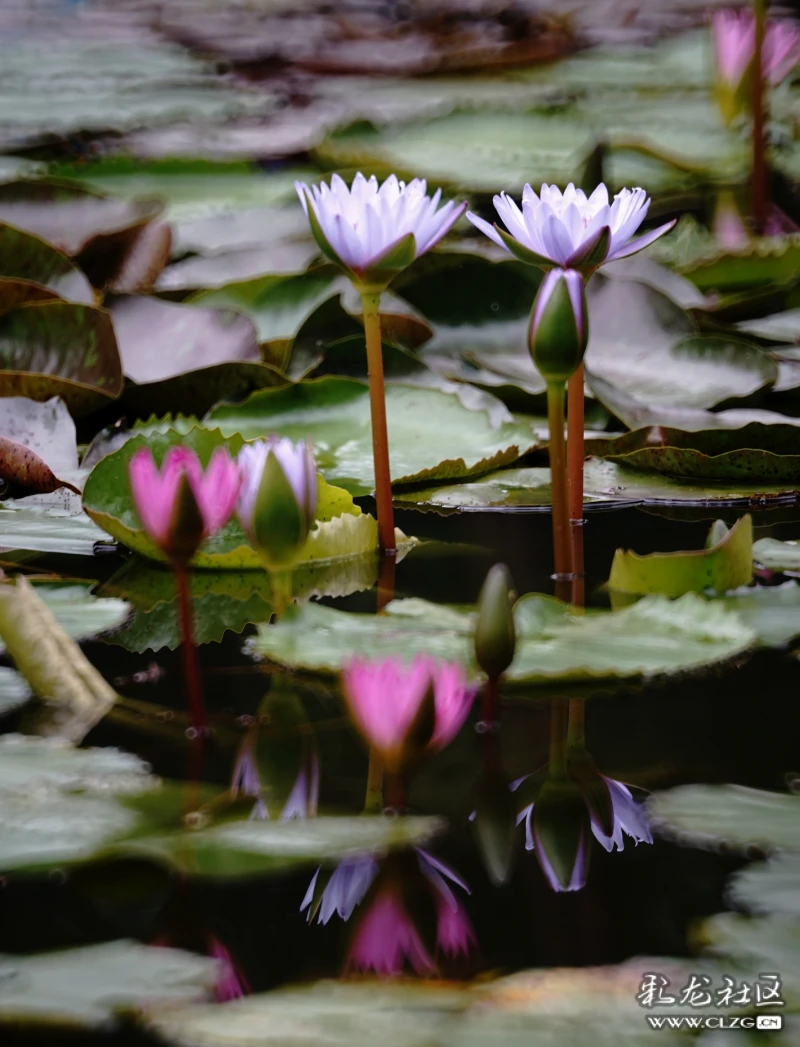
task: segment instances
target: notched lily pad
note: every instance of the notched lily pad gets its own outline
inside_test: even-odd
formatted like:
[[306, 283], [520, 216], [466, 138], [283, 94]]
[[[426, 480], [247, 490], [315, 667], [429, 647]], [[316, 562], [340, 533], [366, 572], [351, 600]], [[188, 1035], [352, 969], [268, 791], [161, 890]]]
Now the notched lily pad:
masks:
[[94, 291], [85, 275], [66, 255], [44, 239], [2, 221], [0, 225], [0, 272], [3, 278], [0, 284], [0, 310], [5, 311], [28, 301], [60, 298], [88, 305], [95, 304]]

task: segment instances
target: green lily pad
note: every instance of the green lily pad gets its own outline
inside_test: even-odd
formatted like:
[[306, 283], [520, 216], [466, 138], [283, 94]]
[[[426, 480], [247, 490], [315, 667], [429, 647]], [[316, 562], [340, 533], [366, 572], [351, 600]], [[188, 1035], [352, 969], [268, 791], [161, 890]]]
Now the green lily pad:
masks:
[[0, 667], [0, 718], [14, 711], [27, 703], [33, 695], [24, 677], [16, 671], [8, 667]]
[[793, 580], [779, 586], [743, 587], [718, 598], [728, 609], [736, 613], [746, 626], [754, 630], [758, 635], [762, 645], [780, 647], [787, 644], [800, 634], [800, 586]]
[[193, 304], [235, 310], [248, 315], [256, 327], [258, 340], [263, 343], [293, 339], [309, 315], [324, 301], [343, 288], [343, 281], [332, 273], [310, 272], [283, 276], [273, 274], [224, 286], [213, 290], [199, 292], [190, 299]]
[[752, 518], [746, 514], [738, 520], [730, 530], [723, 524], [719, 536], [713, 530], [709, 540], [714, 542], [702, 550], [650, 554], [642, 556], [628, 550], [616, 549], [607, 585], [612, 590], [631, 593], [659, 593], [670, 596], [679, 596], [687, 592], [702, 592], [708, 589], [723, 592], [748, 584], [752, 579], [753, 570], [752, 565]]
[[780, 483], [793, 484], [800, 482], [800, 456], [797, 452], [797, 427], [789, 425], [770, 425], [754, 422], [737, 429], [724, 429], [690, 432], [655, 426], [630, 432], [619, 437], [587, 441], [586, 452], [623, 465], [680, 477], [709, 479], [713, 481], [728, 480], [765, 481], [772, 485]]
[[767, 862], [752, 864], [735, 874], [729, 882], [727, 890], [729, 900], [738, 907], [743, 908], [753, 913], [775, 913], [796, 919], [800, 918], [800, 893], [797, 888], [800, 881], [800, 853], [789, 851], [773, 855]]
[[[652, 596], [620, 611], [573, 616], [568, 606], [550, 597], [530, 593], [516, 604], [517, 652], [506, 677], [510, 681], [547, 683], [627, 679], [689, 670], [723, 660], [752, 646], [756, 635], [726, 608], [690, 594], [675, 602]], [[393, 600], [380, 615], [352, 614], [312, 603], [289, 611], [269, 627], [260, 626], [257, 635], [246, 643], [250, 652], [288, 667], [335, 673], [353, 656], [379, 658], [397, 654], [408, 660], [418, 652], [467, 664], [470, 674], [477, 675], [472, 646], [473, 613], [416, 599]]]
[[[129, 607], [124, 601], [114, 598], [98, 599], [90, 594], [90, 584], [62, 583], [42, 583], [35, 586], [37, 594], [42, 598], [61, 626], [70, 638], [77, 641], [83, 641], [119, 626], [129, 614]], [[0, 639], [0, 652], [5, 651], [5, 646]]]
[[149, 766], [137, 756], [114, 748], [77, 748], [58, 739], [6, 734], [0, 737], [0, 791], [5, 796], [11, 793], [27, 794], [41, 787], [57, 788], [66, 791], [124, 794], [152, 787], [156, 781], [150, 774]]
[[[380, 174], [395, 172], [400, 176], [423, 177], [438, 185], [470, 192], [520, 191], [525, 182], [562, 184], [575, 177], [594, 141], [591, 128], [573, 108], [525, 113], [483, 113], [459, 112], [446, 116], [385, 129], [374, 129], [361, 123], [342, 130], [327, 138], [314, 152], [328, 167], [363, 167]], [[480, 141], [480, 150], [473, 148]]]
[[[139, 447], [148, 446], [160, 461], [168, 447], [179, 444], [193, 448], [205, 466], [216, 446], [227, 446], [232, 455], [236, 455], [244, 442], [236, 432], [227, 440], [218, 429], [205, 429], [190, 421], [183, 432], [171, 427], [162, 432], [152, 427], [147, 436], [140, 434], [100, 460], [88, 478], [84, 490], [84, 509], [95, 522], [117, 540], [150, 559], [164, 561], [165, 557], [144, 533], [133, 504], [128, 476], [128, 462]], [[360, 556], [378, 547], [376, 519], [359, 511], [348, 493], [321, 480], [319, 487], [316, 527], [311, 533], [298, 561], [320, 565], [334, 560]], [[196, 568], [262, 569], [261, 562], [234, 516], [222, 530], [205, 542], [192, 561]]]
[[[483, 473], [516, 460], [536, 444], [529, 426], [514, 421], [499, 401], [493, 403], [494, 410], [468, 410], [455, 395], [396, 383], [386, 387], [386, 398], [392, 478], [395, 485], [433, 479], [455, 479]], [[219, 425], [223, 432], [251, 438], [269, 431], [296, 438], [308, 435], [314, 443], [318, 467], [328, 480], [359, 496], [373, 490], [373, 463], [368, 389], [365, 384], [348, 379], [328, 377], [279, 390], [266, 390], [255, 394], [242, 404], [220, 406], [208, 414], [207, 423]]]
[[743, 321], [736, 324], [737, 329], [748, 335], [752, 335], [771, 342], [795, 344], [800, 340], [800, 309], [795, 308], [779, 313], [751, 320]]
[[83, 512], [71, 513], [67, 510], [38, 505], [27, 505], [28, 498], [16, 503], [5, 502], [0, 510], [0, 549], [87, 556], [93, 555], [96, 543], [109, 543], [109, 536]]
[[756, 347], [737, 338], [696, 334], [690, 317], [666, 296], [646, 285], [627, 280], [595, 279], [589, 285], [590, 336], [585, 361], [590, 376], [596, 376], [618, 389], [650, 405], [689, 408], [709, 408], [726, 401], [746, 398], [778, 379], [777, 363]]
[[[700, 934], [707, 949], [718, 956], [723, 956], [739, 970], [747, 973], [753, 985], [764, 978], [763, 971], [778, 975], [779, 983], [779, 996], [782, 1002], [777, 1008], [770, 1007], [765, 1013], [780, 1014], [785, 1009], [795, 1015], [800, 1007], [800, 918], [777, 913], [755, 919], [732, 913], [720, 913], [703, 922]], [[775, 982], [764, 979], [766, 985], [774, 988]], [[791, 1044], [791, 1035], [786, 1042]]]
[[183, 292], [209, 288], [221, 288], [233, 282], [253, 280], [267, 274], [295, 274], [304, 270], [319, 254], [319, 249], [311, 239], [297, 241], [287, 240], [244, 247], [215, 254], [191, 256], [173, 263], [162, 271], [154, 285], [159, 292]]
[[256, 819], [230, 822], [195, 831], [178, 831], [170, 835], [138, 837], [117, 845], [120, 852], [149, 858], [191, 875], [221, 878], [257, 875], [289, 867], [317, 863], [334, 864], [345, 859], [368, 855], [380, 857], [392, 850], [422, 845], [444, 829], [442, 819], [419, 816], [395, 818], [359, 816], [329, 816], [280, 822]]
[[40, 401], [59, 395], [74, 414], [84, 414], [118, 397], [122, 388], [122, 374], [116, 340], [110, 315], [103, 310], [60, 302], [32, 303], [0, 316], [0, 396], [21, 396]]
[[56, 952], [25, 955], [0, 955], [0, 1025], [61, 1026], [108, 1031], [119, 1015], [145, 1005], [155, 1007], [161, 1004], [183, 1005], [205, 998], [219, 976], [219, 966], [215, 960], [176, 949], [148, 946], [135, 941], [121, 940]]
[[0, 272], [4, 278], [0, 288], [0, 300], [4, 311], [28, 300], [57, 297], [88, 305], [95, 305], [95, 295], [89, 281], [79, 268], [72, 263], [65, 253], [57, 249], [45, 240], [5, 223], [0, 223]]
[[648, 810], [655, 826], [687, 845], [712, 847], [721, 844], [744, 851], [752, 847], [767, 851], [782, 848], [800, 849], [800, 796], [770, 792], [737, 785], [686, 785], [656, 794], [649, 801]]
[[763, 538], [753, 544], [753, 558], [755, 562], [771, 570], [791, 572], [800, 571], [800, 544], [796, 541], [782, 541], [771, 538]]

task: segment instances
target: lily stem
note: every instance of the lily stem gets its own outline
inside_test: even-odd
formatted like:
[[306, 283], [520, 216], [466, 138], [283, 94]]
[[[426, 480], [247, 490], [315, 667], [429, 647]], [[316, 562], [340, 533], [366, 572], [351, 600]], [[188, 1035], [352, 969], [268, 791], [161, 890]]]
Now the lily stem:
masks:
[[585, 701], [574, 699], [569, 699], [569, 709], [567, 739], [567, 747], [572, 750], [585, 747]]
[[567, 778], [566, 751], [566, 744], [568, 724], [568, 699], [558, 698], [550, 701], [550, 742], [548, 772], [551, 777]]
[[364, 814], [379, 814], [384, 808], [383, 794], [384, 772], [383, 763], [376, 749], [370, 745], [369, 754], [369, 759], [364, 810]]
[[361, 296], [366, 343], [375, 480], [375, 492], [380, 550], [383, 554], [394, 554], [396, 550], [390, 475], [390, 468], [383, 365], [380, 313], [380, 292], [362, 291]]
[[206, 726], [206, 720], [194, 634], [192, 600], [190, 588], [190, 573], [188, 567], [180, 565], [175, 567], [175, 576], [178, 599], [179, 619], [182, 642], [182, 651], [184, 680], [189, 702], [192, 725], [194, 732], [192, 751], [193, 768], [198, 768], [201, 758], [203, 737]]
[[557, 581], [564, 581], [569, 578], [571, 571], [571, 556], [568, 523], [568, 511], [566, 473], [566, 451], [564, 435], [564, 414], [565, 386], [563, 382], [548, 383], [547, 394], [549, 437], [549, 448], [555, 573]]
[[584, 366], [583, 362], [568, 383], [567, 448], [568, 498], [572, 575], [571, 600], [573, 605], [582, 607], [585, 602], [583, 526], [584, 528]]
[[766, 125], [768, 116], [763, 67], [763, 49], [766, 19], [766, 0], [754, 0], [755, 46], [753, 59], [751, 96], [753, 120], [752, 139], [752, 214], [754, 230], [757, 235], [763, 234], [765, 228], [768, 202], [768, 174], [766, 160]]

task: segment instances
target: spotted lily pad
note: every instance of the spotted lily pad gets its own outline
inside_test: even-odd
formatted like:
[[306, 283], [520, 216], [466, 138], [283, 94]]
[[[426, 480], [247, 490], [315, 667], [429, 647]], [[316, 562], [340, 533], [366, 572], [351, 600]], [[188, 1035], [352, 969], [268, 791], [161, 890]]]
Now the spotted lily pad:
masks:
[[[458, 479], [487, 472], [504, 464], [509, 464], [536, 445], [530, 426], [514, 421], [501, 402], [487, 398], [488, 408], [470, 411], [455, 394], [396, 383], [386, 387], [386, 398], [392, 480], [395, 485], [437, 479]], [[239, 434], [249, 439], [271, 431], [297, 439], [307, 435], [314, 441], [318, 467], [329, 482], [338, 484], [355, 495], [369, 494], [373, 487], [373, 463], [368, 390], [365, 383], [347, 379], [328, 377], [279, 390], [263, 390], [241, 404], [219, 406], [206, 419], [227, 434]]]

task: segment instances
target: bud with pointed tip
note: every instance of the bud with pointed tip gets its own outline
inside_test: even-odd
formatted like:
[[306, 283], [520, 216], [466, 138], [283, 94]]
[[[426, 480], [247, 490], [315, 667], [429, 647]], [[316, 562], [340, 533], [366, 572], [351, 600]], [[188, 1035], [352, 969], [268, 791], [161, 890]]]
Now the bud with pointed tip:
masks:
[[267, 567], [273, 569], [291, 564], [302, 550], [314, 521], [317, 502], [317, 478], [313, 452], [309, 441], [301, 441], [294, 445], [290, 439], [273, 437], [243, 446], [239, 456], [239, 465], [243, 478], [237, 513], [243, 528]]
[[517, 802], [505, 776], [500, 771], [488, 770], [482, 776], [476, 789], [476, 806], [473, 822], [478, 849], [490, 881], [496, 886], [501, 886], [509, 882], [515, 864], [516, 848]]
[[557, 891], [575, 891], [585, 887], [589, 861], [590, 821], [581, 786], [567, 777], [549, 777], [542, 786], [533, 809], [533, 839], [537, 859], [552, 888]]
[[478, 615], [474, 636], [476, 658], [481, 668], [490, 679], [498, 679], [510, 665], [514, 657], [516, 638], [513, 611], [513, 584], [509, 570], [504, 564], [495, 564], [488, 572], [481, 591], [478, 604]]
[[575, 372], [582, 362], [588, 340], [588, 315], [584, 282], [580, 273], [575, 270], [552, 269], [545, 276], [533, 305], [529, 327], [529, 349], [535, 365], [548, 384], [566, 382]]

